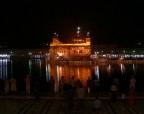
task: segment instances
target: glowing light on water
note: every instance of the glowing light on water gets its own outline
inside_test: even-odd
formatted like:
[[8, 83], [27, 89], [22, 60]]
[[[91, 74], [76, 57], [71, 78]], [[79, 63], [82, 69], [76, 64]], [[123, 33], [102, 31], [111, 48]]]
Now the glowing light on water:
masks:
[[46, 67], [46, 81], [48, 82], [49, 81], [50, 73], [50, 64], [47, 64]]
[[79, 80], [80, 76], [80, 71], [78, 67], [77, 69], [77, 77]]
[[29, 60], [29, 76], [31, 76], [31, 70], [32, 62], [33, 61]]
[[125, 73], [125, 69], [124, 64], [120, 64], [121, 74], [124, 74]]
[[13, 63], [11, 59], [11, 77], [13, 77]]
[[135, 64], [133, 64], [133, 74], [136, 74], [136, 71]]
[[111, 64], [109, 64], [107, 68], [107, 72], [110, 76], [111, 72]]
[[39, 64], [40, 74], [40, 78], [41, 76], [41, 60], [39, 60]]
[[99, 66], [97, 66], [93, 68], [95, 68], [95, 75], [99, 81]]
[[61, 72], [63, 71], [59, 69], [59, 68], [58, 64], [56, 67], [57, 75], [57, 80], [55, 80], [55, 84], [56, 82], [55, 87], [55, 91], [57, 92], [59, 88], [58, 84], [59, 85], [60, 74], [60, 70]]
[[0, 78], [2, 78], [2, 60], [0, 60]]
[[0, 59], [0, 78], [2, 79], [6, 79], [8, 76], [8, 59]]

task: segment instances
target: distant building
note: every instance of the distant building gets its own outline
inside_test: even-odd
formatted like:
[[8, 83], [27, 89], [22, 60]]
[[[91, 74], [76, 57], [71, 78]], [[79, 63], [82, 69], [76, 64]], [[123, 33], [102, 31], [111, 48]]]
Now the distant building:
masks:
[[91, 52], [91, 37], [90, 37], [88, 32], [86, 37], [81, 37], [80, 33], [80, 29], [78, 26], [77, 35], [73, 40], [71, 43], [63, 43], [59, 41], [58, 35], [54, 34], [56, 35], [54, 36], [52, 42], [50, 44], [50, 49], [49, 51], [50, 55], [50, 59], [53, 60], [86, 60], [90, 58]]

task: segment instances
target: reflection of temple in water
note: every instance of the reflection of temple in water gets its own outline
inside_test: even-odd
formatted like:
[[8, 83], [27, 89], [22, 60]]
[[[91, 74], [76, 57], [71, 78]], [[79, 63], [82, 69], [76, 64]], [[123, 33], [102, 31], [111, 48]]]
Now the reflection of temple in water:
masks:
[[55, 37], [54, 35], [53, 40], [50, 45], [50, 49], [49, 51], [51, 56], [51, 60], [88, 60], [90, 58], [91, 52], [91, 39], [88, 32], [86, 36], [87, 37], [81, 37], [80, 33], [80, 29], [78, 26], [77, 35], [74, 39], [73, 37], [73, 41], [70, 43], [64, 43], [60, 42], [57, 34], [55, 34]]
[[[81, 80], [83, 85], [86, 86], [86, 79], [87, 81], [88, 77], [91, 77], [91, 72], [93, 71], [90, 66], [84, 66], [86, 65], [81, 66], [77, 66], [76, 64], [76, 66], [70, 65], [63, 65], [49, 64], [51, 66], [49, 66], [50, 68], [48, 72], [50, 72], [50, 75], [53, 75], [55, 79], [57, 84], [58, 84], [59, 82], [59, 78], [60, 80], [61, 76], [64, 76], [64, 78], [68, 83], [69, 81], [70, 80], [73, 75], [75, 79], [75, 80], [79, 79]], [[57, 86], [59, 85], [55, 85]]]

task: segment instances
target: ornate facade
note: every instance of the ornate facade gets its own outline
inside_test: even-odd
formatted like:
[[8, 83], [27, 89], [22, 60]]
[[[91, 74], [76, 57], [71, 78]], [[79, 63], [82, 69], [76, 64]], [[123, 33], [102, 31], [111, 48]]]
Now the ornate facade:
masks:
[[53, 38], [52, 42], [50, 44], [50, 49], [49, 51], [50, 55], [50, 59], [53, 60], [86, 60], [90, 58], [91, 52], [91, 39], [88, 34], [85, 38], [80, 37], [79, 31], [77, 31], [77, 37], [73, 38], [73, 39], [72, 43], [64, 43], [60, 42], [58, 37], [56, 34]]

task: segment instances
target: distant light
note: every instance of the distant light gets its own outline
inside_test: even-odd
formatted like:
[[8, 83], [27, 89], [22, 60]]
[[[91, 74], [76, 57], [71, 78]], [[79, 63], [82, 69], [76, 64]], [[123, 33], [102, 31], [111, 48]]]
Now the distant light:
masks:
[[30, 53], [29, 51], [29, 55], [32, 55], [31, 51]]
[[138, 43], [138, 45], [141, 45], [143, 43]]
[[80, 27], [76, 28], [79, 30], [80, 30]]
[[79, 32], [81, 31], [77, 31], [77, 34], [81, 33]]
[[91, 35], [90, 34], [90, 32], [87, 32], [87, 36]]
[[121, 57], [120, 60], [123, 60], [125, 58]]

